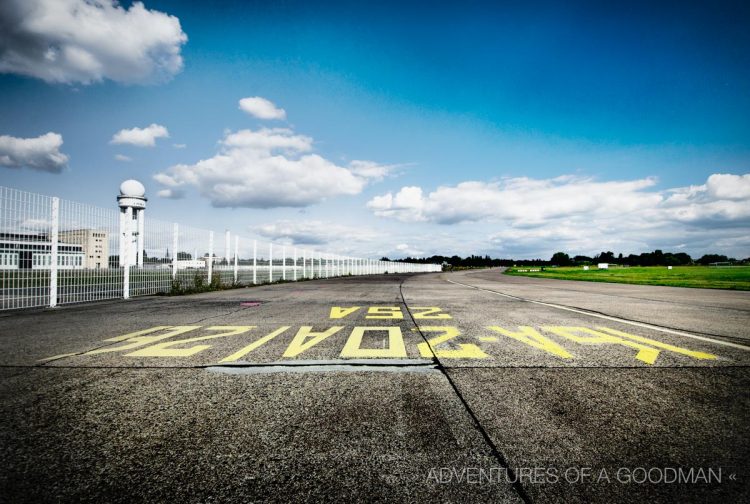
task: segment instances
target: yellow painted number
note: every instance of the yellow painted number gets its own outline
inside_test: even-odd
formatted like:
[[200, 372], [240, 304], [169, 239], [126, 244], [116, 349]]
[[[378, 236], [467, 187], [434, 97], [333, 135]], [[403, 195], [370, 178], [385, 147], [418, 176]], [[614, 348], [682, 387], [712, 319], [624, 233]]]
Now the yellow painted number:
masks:
[[[165, 339], [192, 331], [200, 328], [202, 326], [159, 326], [104, 340], [105, 341], [118, 342], [122, 341], [126, 344], [113, 347], [102, 348], [88, 352], [84, 355], [92, 355], [129, 350], [152, 344]], [[154, 336], [148, 335], [159, 332], [164, 330], [170, 330], [166, 333]]]
[[367, 319], [403, 319], [403, 314], [400, 307], [395, 307], [378, 306], [374, 307], [370, 307], [368, 310]]
[[449, 314], [442, 312], [441, 308], [437, 307], [410, 307], [410, 311], [412, 312], [414, 319], [449, 319], [453, 318]]

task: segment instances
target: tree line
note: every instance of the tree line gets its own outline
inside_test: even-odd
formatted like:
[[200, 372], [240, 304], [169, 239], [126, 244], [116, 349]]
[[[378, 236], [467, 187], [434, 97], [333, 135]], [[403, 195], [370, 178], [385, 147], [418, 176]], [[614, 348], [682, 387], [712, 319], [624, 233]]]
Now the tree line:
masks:
[[750, 258], [740, 260], [720, 254], [706, 254], [694, 260], [689, 254], [682, 252], [667, 252], [657, 249], [652, 252], [624, 255], [622, 253], [616, 254], [610, 251], [604, 251], [591, 257], [582, 255], [571, 256], [564, 252], [557, 252], [548, 260], [539, 258], [535, 259], [514, 259], [492, 258], [488, 255], [471, 255], [463, 258], [457, 255], [449, 256], [435, 255], [428, 257], [392, 259], [383, 256], [382, 261], [429, 263], [444, 263], [455, 267], [542, 266], [578, 266], [605, 263], [633, 266], [675, 266], [699, 264], [704, 265], [715, 263], [745, 264], [750, 263]]

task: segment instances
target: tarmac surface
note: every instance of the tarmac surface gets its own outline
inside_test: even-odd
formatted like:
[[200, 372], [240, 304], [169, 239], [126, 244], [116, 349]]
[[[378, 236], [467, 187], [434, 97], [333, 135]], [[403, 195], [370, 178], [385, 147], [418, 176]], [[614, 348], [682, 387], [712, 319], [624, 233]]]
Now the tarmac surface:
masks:
[[334, 500], [480, 502], [750, 502], [750, 292], [741, 292], [560, 281], [506, 276], [494, 269], [452, 273], [334, 278], [177, 297], [158, 297], [0, 314], [0, 502], [135, 501], [229, 502]]

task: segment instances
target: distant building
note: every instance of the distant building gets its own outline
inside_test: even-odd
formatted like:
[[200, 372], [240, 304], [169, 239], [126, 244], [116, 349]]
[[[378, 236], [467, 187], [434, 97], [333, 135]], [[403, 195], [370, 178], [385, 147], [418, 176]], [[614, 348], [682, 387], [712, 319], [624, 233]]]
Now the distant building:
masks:
[[[80, 230], [63, 231], [59, 232], [58, 251], [58, 269], [104, 269], [108, 267], [108, 239], [106, 231], [84, 229]], [[45, 233], [16, 233], [0, 232], [0, 270], [38, 270], [51, 269], [51, 252], [52, 244], [49, 235]]]
[[108, 269], [109, 245], [107, 232], [99, 230], [83, 229], [59, 232], [59, 241], [71, 244], [77, 244], [82, 246], [82, 250], [84, 254], [83, 264], [83, 268], [88, 269]]
[[609, 263], [598, 263], [598, 269], [609, 269]]

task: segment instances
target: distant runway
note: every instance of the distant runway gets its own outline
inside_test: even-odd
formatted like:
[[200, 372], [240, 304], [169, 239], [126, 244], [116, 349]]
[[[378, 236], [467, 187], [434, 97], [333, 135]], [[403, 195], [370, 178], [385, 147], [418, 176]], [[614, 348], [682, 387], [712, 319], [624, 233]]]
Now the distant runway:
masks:
[[454, 273], [336, 278], [177, 297], [157, 297], [0, 315], [0, 437], [0, 493], [9, 501], [71, 500], [216, 502], [338, 500], [539, 502], [737, 502], [750, 500], [750, 292], [740, 292], [562, 281], [505, 276], [497, 269]]

